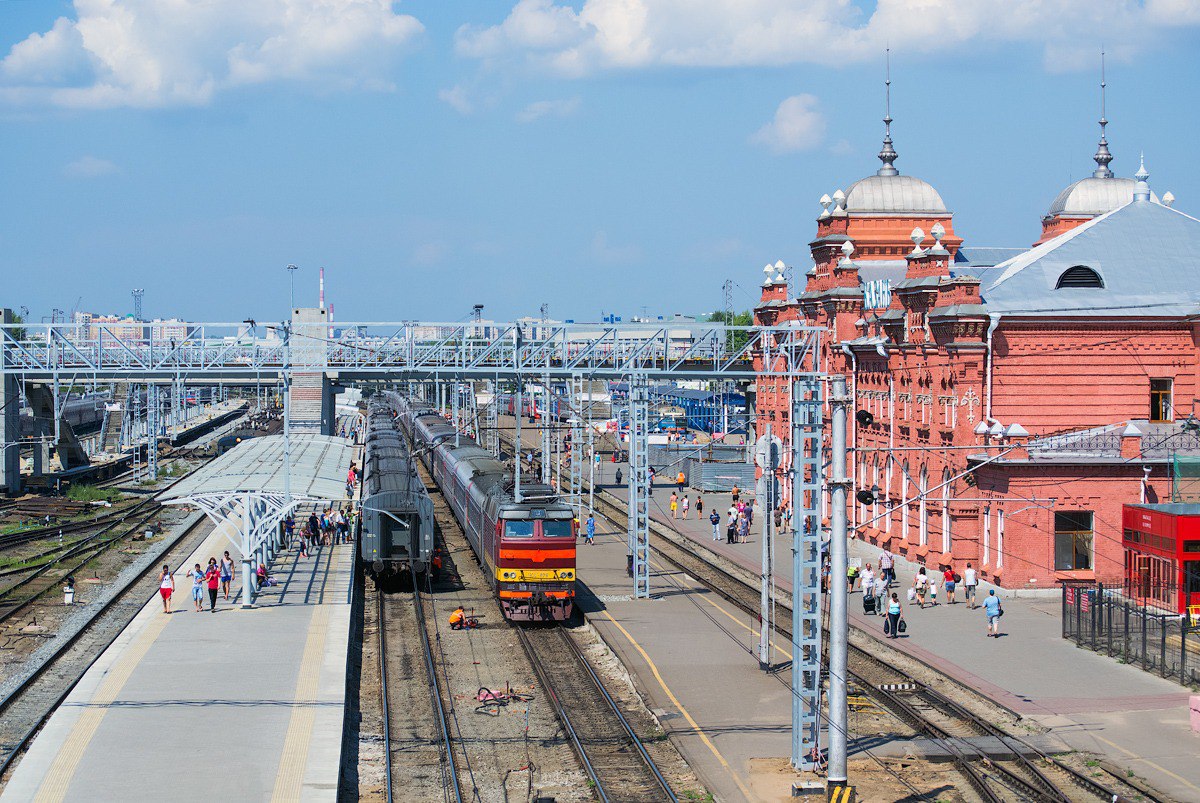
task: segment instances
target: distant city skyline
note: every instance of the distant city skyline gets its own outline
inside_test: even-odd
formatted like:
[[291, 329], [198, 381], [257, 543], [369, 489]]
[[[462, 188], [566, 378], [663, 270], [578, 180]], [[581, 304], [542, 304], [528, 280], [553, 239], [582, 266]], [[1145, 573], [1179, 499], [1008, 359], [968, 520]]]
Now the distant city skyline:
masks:
[[28, 307], [35, 322], [55, 308], [132, 312], [131, 288], [145, 288], [145, 317], [205, 320], [279, 319], [288, 310], [288, 263], [296, 264], [296, 304], [316, 305], [318, 267], [339, 320], [467, 320], [477, 302], [494, 321], [533, 315], [547, 302], [555, 319], [598, 320], [602, 314], [703, 314], [723, 307], [722, 282], [733, 279], [735, 309], [753, 307], [763, 264], [779, 260], [805, 270], [821, 197], [875, 172], [882, 139], [884, 47], [892, 46], [892, 132], [901, 173], [925, 179], [942, 194], [965, 246], [1028, 246], [1039, 238], [1041, 217], [1064, 185], [1091, 173], [1098, 136], [1100, 49], [1108, 50], [1107, 136], [1118, 176], [1132, 176], [1143, 151], [1156, 195], [1173, 192], [1178, 210], [1200, 216], [1200, 164], [1194, 142], [1200, 111], [1177, 91], [1186, 76], [1200, 73], [1200, 4], [1181, 0], [1068, 0], [1045, 9], [962, 2], [938, 6], [908, 0], [842, 5], [829, 0], [758, 0], [741, 4], [530, 0], [487, 5], [346, 0], [336, 8], [309, 0], [269, 0], [249, 6], [224, 0], [177, 8], [168, 19], [151, 0], [96, 4], [50, 3], [0, 3], [0, 100], [4, 215], [0, 217], [0, 260], [6, 276], [3, 306]]

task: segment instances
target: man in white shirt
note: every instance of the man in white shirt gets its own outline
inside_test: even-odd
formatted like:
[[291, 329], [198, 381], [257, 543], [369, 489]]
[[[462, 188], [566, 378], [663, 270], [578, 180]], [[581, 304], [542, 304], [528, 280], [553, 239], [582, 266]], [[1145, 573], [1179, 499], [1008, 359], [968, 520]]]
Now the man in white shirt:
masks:
[[975, 603], [975, 598], [977, 583], [977, 574], [971, 563], [968, 562], [963, 574], [963, 582], [965, 594], [965, 600], [971, 610], [977, 607]]

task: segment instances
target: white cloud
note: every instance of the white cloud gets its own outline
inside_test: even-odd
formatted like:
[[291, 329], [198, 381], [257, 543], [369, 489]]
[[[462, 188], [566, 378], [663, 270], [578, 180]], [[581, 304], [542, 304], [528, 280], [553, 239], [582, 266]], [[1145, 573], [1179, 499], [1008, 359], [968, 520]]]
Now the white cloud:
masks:
[[111, 161], [89, 155], [84, 156], [65, 165], [62, 171], [65, 176], [72, 178], [94, 178], [119, 173], [119, 168]]
[[1124, 47], [1141, 50], [1154, 41], [1156, 29], [1200, 24], [1197, 0], [1146, 0], [1144, 6], [1124, 0], [1015, 0], [1005, 3], [988, 0], [878, 0], [869, 13], [847, 0], [585, 0], [577, 10], [562, 0], [520, 0], [501, 24], [485, 28], [465, 26], [456, 33], [456, 50], [463, 56], [489, 60], [519, 57], [566, 75], [581, 75], [603, 69], [666, 65], [685, 66], [779, 65], [797, 63], [834, 64], [878, 59], [889, 42], [909, 53], [937, 53], [982, 43], [1028, 42], [1047, 48], [1046, 59], [1054, 67], [1054, 50], [1076, 43], [1104, 42], [1117, 51]]
[[457, 85], [448, 89], [441, 89], [438, 94], [439, 99], [446, 103], [464, 116], [472, 113], [475, 108], [469, 97], [465, 88], [461, 85]]
[[516, 115], [518, 122], [529, 123], [545, 117], [565, 117], [574, 114], [580, 106], [580, 100], [577, 96], [569, 99], [561, 100], [544, 100], [531, 103]]
[[826, 124], [824, 117], [818, 108], [818, 99], [810, 94], [801, 94], [786, 98], [778, 106], [773, 120], [762, 127], [750, 138], [752, 142], [766, 146], [777, 154], [794, 152], [811, 149], [820, 144], [824, 135]]
[[321, 87], [390, 89], [389, 72], [402, 48], [422, 31], [421, 23], [411, 16], [395, 13], [389, 0], [204, 0], [74, 0], [75, 19], [59, 18], [45, 34], [35, 33], [15, 45], [0, 64], [0, 96], [8, 101], [88, 108], [123, 106], [146, 107], [207, 104], [219, 90], [283, 80], [313, 84]]
[[418, 245], [411, 255], [410, 260], [413, 264], [423, 267], [432, 267], [443, 261], [448, 252], [446, 244], [440, 241], [431, 241]]

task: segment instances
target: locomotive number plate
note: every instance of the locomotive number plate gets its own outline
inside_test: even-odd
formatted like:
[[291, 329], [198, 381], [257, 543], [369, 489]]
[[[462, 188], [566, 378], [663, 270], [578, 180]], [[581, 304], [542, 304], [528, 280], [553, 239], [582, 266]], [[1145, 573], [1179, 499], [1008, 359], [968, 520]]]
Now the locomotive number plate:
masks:
[[557, 579], [556, 571], [552, 569], [524, 569], [522, 572], [523, 579], [527, 581], [552, 581]]

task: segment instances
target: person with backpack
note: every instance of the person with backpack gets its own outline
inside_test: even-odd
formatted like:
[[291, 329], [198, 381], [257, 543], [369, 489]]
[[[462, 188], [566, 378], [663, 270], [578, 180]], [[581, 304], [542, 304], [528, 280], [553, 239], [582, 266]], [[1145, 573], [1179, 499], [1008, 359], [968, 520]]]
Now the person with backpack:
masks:
[[721, 520], [720, 514], [714, 509], [710, 514], [709, 519], [713, 529], [713, 541], [715, 542], [719, 540], [719, 527]]
[[951, 605], [955, 604], [955, 596], [958, 579], [958, 575], [954, 573], [953, 568], [947, 567], [943, 574], [943, 582], [947, 597], [947, 604]]
[[996, 596], [995, 589], [990, 589], [989, 594], [984, 600], [983, 608], [984, 608], [987, 621], [987, 637], [1000, 637], [999, 625], [1003, 612], [999, 597]]

